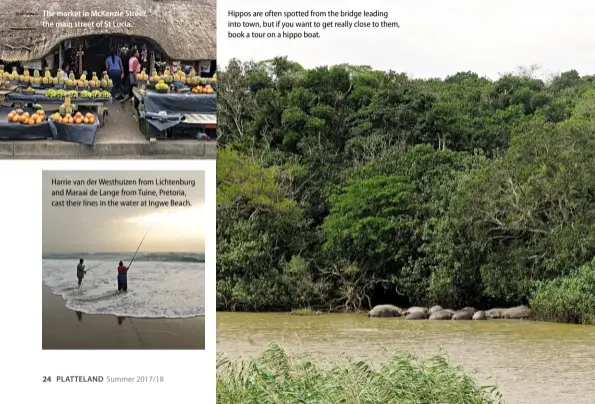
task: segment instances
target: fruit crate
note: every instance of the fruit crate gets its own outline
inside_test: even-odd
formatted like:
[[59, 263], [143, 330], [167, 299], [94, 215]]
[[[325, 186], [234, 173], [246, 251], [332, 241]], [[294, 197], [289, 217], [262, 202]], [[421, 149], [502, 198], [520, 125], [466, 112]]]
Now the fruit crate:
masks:
[[167, 130], [161, 131], [156, 128], [149, 122], [144, 118], [139, 118], [139, 127], [141, 132], [147, 139], [151, 138], [162, 139], [167, 139]]

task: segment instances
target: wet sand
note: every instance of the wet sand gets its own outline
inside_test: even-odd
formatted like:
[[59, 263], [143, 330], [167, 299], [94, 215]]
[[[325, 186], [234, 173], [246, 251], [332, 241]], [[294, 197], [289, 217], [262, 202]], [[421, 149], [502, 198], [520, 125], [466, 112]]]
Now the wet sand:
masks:
[[43, 339], [42, 345], [43, 349], [205, 349], [205, 317], [199, 317], [183, 319], [148, 319], [110, 316], [111, 315], [89, 315], [66, 308], [64, 299], [60, 296], [54, 295], [47, 286], [43, 286]]

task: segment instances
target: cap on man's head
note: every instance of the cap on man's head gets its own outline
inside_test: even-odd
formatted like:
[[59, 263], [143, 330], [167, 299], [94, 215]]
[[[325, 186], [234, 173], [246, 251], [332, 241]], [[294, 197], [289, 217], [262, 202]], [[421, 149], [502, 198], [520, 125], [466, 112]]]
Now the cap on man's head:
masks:
[[121, 260], [119, 263], [120, 266], [123, 266], [123, 262]]

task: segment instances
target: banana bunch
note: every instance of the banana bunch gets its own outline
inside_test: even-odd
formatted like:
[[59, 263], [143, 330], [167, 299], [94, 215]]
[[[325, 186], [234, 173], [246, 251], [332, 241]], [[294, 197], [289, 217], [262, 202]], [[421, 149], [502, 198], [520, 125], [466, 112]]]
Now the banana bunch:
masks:
[[102, 91], [100, 95], [100, 98], [111, 98], [112, 96], [112, 94], [108, 91]]
[[57, 91], [53, 89], [49, 89], [46, 93], [45, 95], [48, 97], [52, 97], [53, 98], [58, 97], [57, 93], [58, 93]]
[[91, 93], [91, 98], [101, 98], [101, 96], [102, 92], [98, 90], [93, 90]]
[[74, 90], [70, 90], [72, 91], [68, 91], [67, 96], [71, 98], [77, 98], [78, 96], [78, 92]]
[[83, 90], [85, 91], [81, 91], [79, 95], [82, 98], [92, 98], [92, 92], [87, 90]]

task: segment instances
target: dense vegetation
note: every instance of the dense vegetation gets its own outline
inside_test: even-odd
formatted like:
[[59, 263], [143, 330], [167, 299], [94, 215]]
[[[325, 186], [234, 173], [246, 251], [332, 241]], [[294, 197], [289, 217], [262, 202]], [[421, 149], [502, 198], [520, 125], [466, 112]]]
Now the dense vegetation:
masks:
[[492, 80], [468, 72], [441, 79], [414, 80], [401, 73], [375, 71], [367, 67], [345, 65], [307, 70], [283, 58], [257, 63], [232, 62], [219, 76], [218, 123], [221, 148], [218, 158], [217, 271], [217, 306], [224, 310], [284, 310], [303, 307], [337, 310], [356, 310], [380, 303], [489, 307], [526, 304], [539, 286], [541, 302], [589, 275], [579, 268], [592, 260], [595, 254], [595, 77], [582, 77], [574, 70], [544, 80], [536, 79], [534, 69], [527, 69]]
[[396, 355], [378, 372], [365, 363], [352, 361], [342, 366], [335, 366], [328, 369], [320, 368], [310, 360], [303, 358], [291, 358], [279, 345], [273, 345], [259, 357], [244, 361], [232, 362], [222, 356], [218, 357], [217, 376], [217, 402], [232, 404], [258, 403], [317, 404], [352, 404], [367, 403], [371, 404], [444, 403], [478, 404], [503, 402], [501, 396], [494, 386], [478, 386], [472, 376], [465, 374], [461, 368], [450, 365], [442, 355], [422, 360], [410, 355]]
[[535, 296], [531, 299], [531, 304], [538, 320], [582, 324], [595, 324], [595, 260], [590, 264], [584, 265], [580, 269], [570, 276], [562, 277], [549, 281], [538, 284]]

